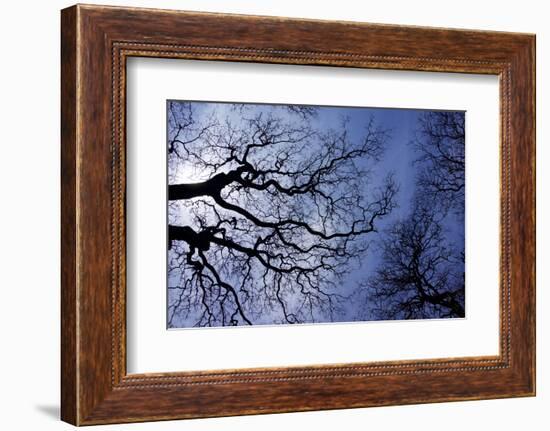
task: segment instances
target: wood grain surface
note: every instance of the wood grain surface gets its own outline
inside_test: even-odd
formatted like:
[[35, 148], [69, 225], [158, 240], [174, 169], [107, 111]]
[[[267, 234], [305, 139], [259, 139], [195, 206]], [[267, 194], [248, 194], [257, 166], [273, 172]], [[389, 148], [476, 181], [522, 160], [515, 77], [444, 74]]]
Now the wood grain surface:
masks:
[[[62, 249], [62, 340], [61, 419], [77, 425], [358, 407], [535, 395], [535, 35], [264, 17], [79, 5], [62, 10], [61, 46], [62, 52], [61, 135]], [[125, 265], [125, 138], [126, 58], [133, 56], [371, 68], [492, 74], [500, 76], [501, 136], [501, 215], [500, 268], [500, 355], [493, 357], [444, 358], [428, 360], [297, 367], [130, 375], [126, 374]]]

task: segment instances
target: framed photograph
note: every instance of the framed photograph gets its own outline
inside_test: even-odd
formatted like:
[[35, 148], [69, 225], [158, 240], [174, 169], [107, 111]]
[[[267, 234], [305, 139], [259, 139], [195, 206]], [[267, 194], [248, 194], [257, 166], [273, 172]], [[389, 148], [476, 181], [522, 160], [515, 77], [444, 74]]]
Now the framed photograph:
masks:
[[62, 190], [62, 420], [82, 425], [528, 396], [535, 393], [535, 35], [81, 5], [62, 10]]

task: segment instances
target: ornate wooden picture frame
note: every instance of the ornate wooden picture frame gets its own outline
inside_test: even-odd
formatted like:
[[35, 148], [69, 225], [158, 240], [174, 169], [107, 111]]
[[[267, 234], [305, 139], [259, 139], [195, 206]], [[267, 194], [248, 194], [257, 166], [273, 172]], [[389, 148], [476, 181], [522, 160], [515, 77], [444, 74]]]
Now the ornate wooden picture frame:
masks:
[[[62, 346], [61, 416], [65, 422], [82, 425], [359, 407], [526, 396], [535, 395], [535, 36], [524, 34], [414, 27], [110, 7], [77, 5], [62, 11], [61, 45], [62, 197]], [[126, 59], [134, 56], [164, 58], [331, 66], [376, 69], [451, 72], [498, 75], [500, 84], [500, 210], [500, 284], [500, 355], [420, 360], [217, 371], [128, 374], [126, 368], [126, 270], [125, 245], [126, 137], [125, 133]]]

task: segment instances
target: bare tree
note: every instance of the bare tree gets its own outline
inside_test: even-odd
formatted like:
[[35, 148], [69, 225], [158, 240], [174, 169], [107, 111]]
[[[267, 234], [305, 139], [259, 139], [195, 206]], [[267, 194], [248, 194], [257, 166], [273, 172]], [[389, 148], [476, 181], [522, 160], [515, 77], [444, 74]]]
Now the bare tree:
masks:
[[417, 184], [417, 188], [425, 201], [431, 204], [438, 204], [446, 211], [452, 208], [457, 215], [464, 216], [465, 166], [465, 116], [463, 112], [437, 111], [429, 111], [420, 116], [418, 134], [414, 144], [420, 155], [417, 162], [420, 166]]
[[387, 132], [376, 127], [372, 119], [366, 123], [363, 136], [352, 138], [346, 120], [336, 129], [314, 127], [312, 120], [316, 114], [315, 108], [274, 106], [252, 109], [243, 105], [220, 112], [196, 114], [192, 103], [170, 102], [168, 132], [169, 174], [169, 326], [219, 326], [264, 323], [297, 323], [336, 319], [342, 304], [341, 282], [356, 262], [364, 257], [368, 247], [367, 234], [377, 231], [377, 221], [392, 212], [397, 187], [391, 175], [373, 185], [370, 176], [372, 165], [379, 160], [388, 137]]
[[462, 248], [456, 249], [445, 237], [441, 222], [436, 216], [433, 210], [416, 206], [407, 219], [394, 223], [382, 243], [382, 260], [374, 276], [368, 280], [366, 287], [368, 294], [367, 298], [376, 304], [374, 311], [377, 318], [384, 319], [402, 319], [464, 317], [464, 253]]

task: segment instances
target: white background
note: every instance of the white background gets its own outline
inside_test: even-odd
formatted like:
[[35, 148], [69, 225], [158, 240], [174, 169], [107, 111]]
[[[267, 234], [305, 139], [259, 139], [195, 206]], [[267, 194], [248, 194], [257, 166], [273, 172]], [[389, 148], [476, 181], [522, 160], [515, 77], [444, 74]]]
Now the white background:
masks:
[[[298, 66], [139, 58], [128, 62], [127, 225], [128, 372], [133, 373], [316, 364], [326, 364], [449, 357], [498, 355], [499, 336], [499, 225], [494, 221], [499, 219], [499, 82], [496, 76]], [[166, 330], [166, 295], [158, 294], [166, 284], [166, 146], [166, 99], [210, 100], [285, 103], [305, 103], [318, 105], [363, 106], [464, 110], [466, 116], [466, 318], [317, 325], [283, 325], [206, 329]], [[208, 81], [208, 86], [182, 84]]]
[[[2, 340], [0, 396], [1, 406], [0, 427], [10, 430], [59, 430], [72, 428], [57, 420], [59, 405], [59, 68], [59, 9], [71, 3], [63, 1], [4, 2], [0, 19], [3, 61], [0, 67], [0, 141], [1, 145], [0, 172], [2, 203], [0, 230], [0, 285], [2, 292], [0, 322]], [[515, 399], [259, 416], [99, 427], [94, 429], [195, 430], [357, 429], [458, 430], [486, 428], [502, 430], [545, 430], [550, 422], [549, 317], [550, 300], [545, 288], [550, 281], [549, 265], [543, 265], [550, 260], [550, 232], [544, 220], [550, 219], [550, 170], [544, 168], [550, 161], [549, 139], [550, 125], [540, 119], [550, 118], [549, 75], [550, 30], [545, 2], [533, 0], [484, 2], [465, 0], [459, 2], [419, 1], [360, 2], [351, 0], [317, 2], [290, 0], [243, 1], [227, 0], [167, 1], [139, 0], [110, 2], [106, 0], [102, 3], [180, 9], [365, 21], [386, 23], [533, 32], [537, 32], [538, 200], [538, 297], [538, 394], [536, 398]]]

